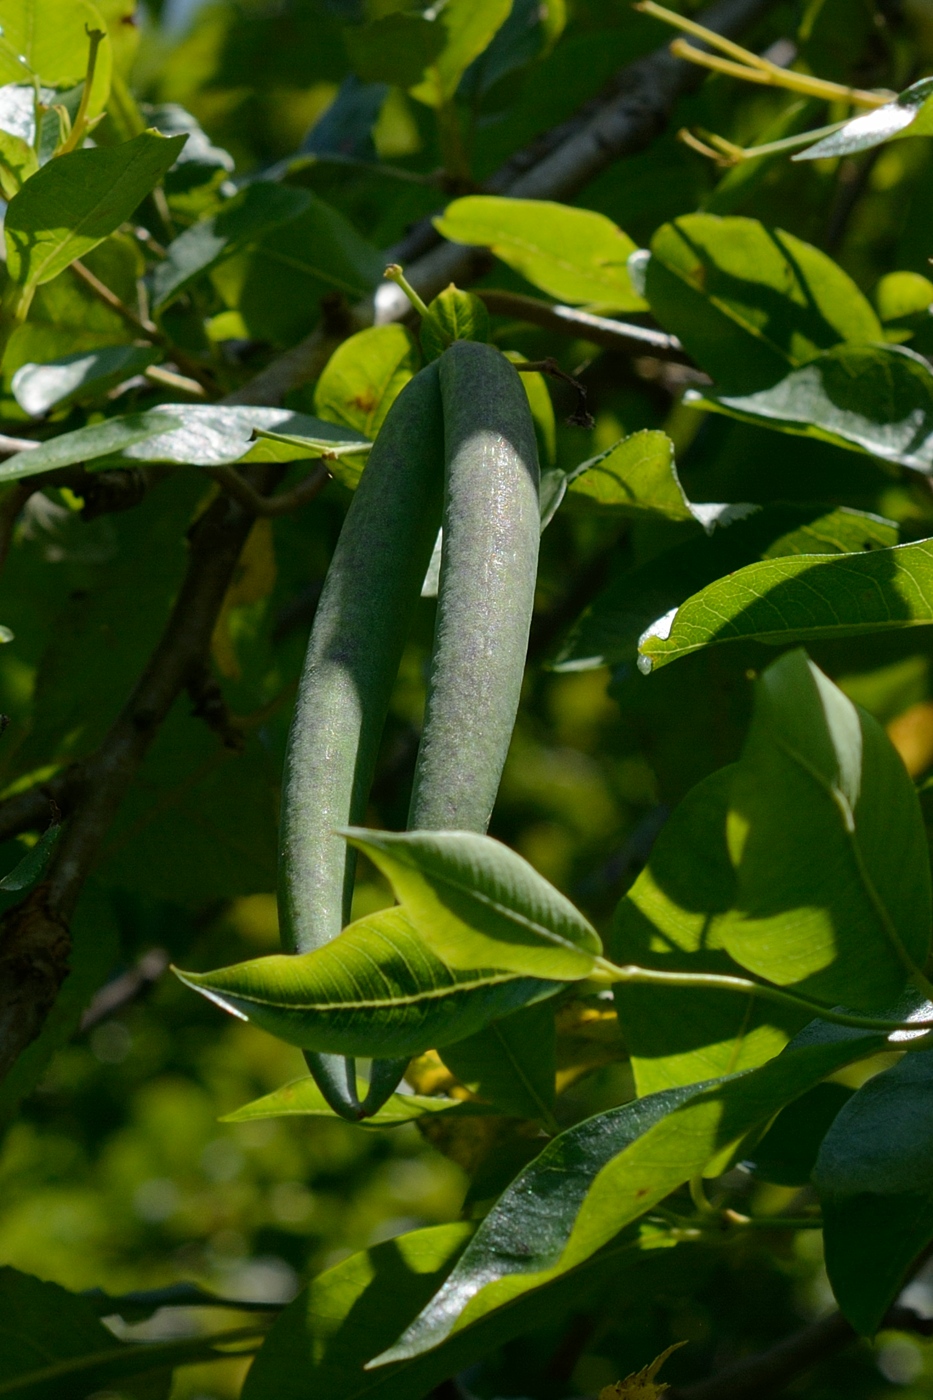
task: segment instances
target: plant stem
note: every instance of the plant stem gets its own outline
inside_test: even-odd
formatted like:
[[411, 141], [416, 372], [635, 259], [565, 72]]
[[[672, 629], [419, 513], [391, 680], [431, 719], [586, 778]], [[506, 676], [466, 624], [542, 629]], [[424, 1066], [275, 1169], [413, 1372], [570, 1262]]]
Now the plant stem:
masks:
[[405, 276], [401, 265], [393, 263], [387, 266], [384, 273], [386, 279], [395, 283], [405, 294], [420, 317], [425, 318], [429, 313], [427, 305]]
[[54, 154], [58, 156], [74, 151], [82, 142], [90, 127], [87, 115], [96, 68], [99, 47], [105, 37], [104, 31], [90, 28], [84, 27], [89, 39], [89, 55], [84, 85], [77, 113], [70, 132]]

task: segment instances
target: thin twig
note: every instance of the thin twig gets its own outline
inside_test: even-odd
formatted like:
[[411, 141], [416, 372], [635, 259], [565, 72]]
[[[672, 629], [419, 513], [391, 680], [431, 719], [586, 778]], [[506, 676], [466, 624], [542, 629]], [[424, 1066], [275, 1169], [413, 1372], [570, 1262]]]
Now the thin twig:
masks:
[[79, 1029], [83, 1032], [88, 1031], [133, 1001], [148, 987], [154, 984], [170, 966], [170, 956], [163, 948], [154, 948], [145, 953], [134, 966], [103, 986], [95, 995], [82, 1016]]
[[330, 479], [330, 474], [322, 461], [303, 480], [290, 490], [279, 495], [265, 496], [255, 490], [234, 466], [225, 466], [206, 469], [206, 473], [210, 476], [231, 496], [255, 516], [274, 517], [289, 513], [313, 501]]
[[577, 407], [567, 420], [568, 425], [591, 429], [595, 426], [595, 422], [587, 407], [587, 392], [584, 385], [577, 379], [562, 369], [553, 357], [547, 357], [541, 360], [529, 362], [515, 362], [514, 368], [520, 373], [540, 373], [559, 380], [572, 387], [577, 397]]
[[484, 288], [476, 292], [492, 315], [509, 316], [555, 332], [584, 339], [614, 350], [630, 349], [634, 352], [649, 353], [660, 359], [691, 363], [678, 338], [656, 329], [592, 314], [574, 307], [551, 303], [523, 294]]

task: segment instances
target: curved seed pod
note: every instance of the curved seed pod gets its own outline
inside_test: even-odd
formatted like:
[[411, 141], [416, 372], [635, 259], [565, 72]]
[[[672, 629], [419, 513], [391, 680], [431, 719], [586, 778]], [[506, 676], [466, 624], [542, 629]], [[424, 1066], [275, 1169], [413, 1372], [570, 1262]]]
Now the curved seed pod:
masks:
[[[437, 532], [441, 513], [443, 420], [437, 365], [431, 364], [410, 381], [391, 408], [372, 451], [345, 520], [315, 616], [290, 733], [285, 768], [280, 844], [279, 905], [283, 944], [292, 952], [311, 951], [337, 936], [349, 919], [356, 854], [335, 831], [363, 819], [390, 696]], [[374, 1112], [394, 1090], [406, 1065], [374, 1065], [370, 1091], [362, 1106], [357, 1099], [354, 1063], [341, 1057], [308, 1054], [308, 1064], [333, 1110], [353, 1120]]]
[[535, 434], [526, 393], [516, 370], [498, 350], [484, 343], [456, 341], [438, 361], [443, 404], [446, 460], [442, 555], [432, 673], [408, 823], [409, 829], [487, 830], [518, 709], [532, 613], [540, 536], [539, 473]]

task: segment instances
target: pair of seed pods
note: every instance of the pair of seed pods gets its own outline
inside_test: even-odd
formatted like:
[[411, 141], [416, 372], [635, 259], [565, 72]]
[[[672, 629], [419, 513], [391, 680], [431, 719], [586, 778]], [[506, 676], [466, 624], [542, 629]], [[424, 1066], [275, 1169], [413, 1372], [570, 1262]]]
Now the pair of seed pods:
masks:
[[[311, 952], [336, 937], [349, 919], [356, 856], [336, 830], [363, 821], [390, 697], [439, 527], [443, 523], [443, 545], [431, 672], [424, 728], [417, 760], [408, 830], [487, 830], [518, 709], [534, 596], [540, 532], [538, 463], [534, 429], [525, 392], [516, 369], [491, 345], [458, 341], [408, 383], [391, 408], [359, 482], [329, 568], [311, 634], [287, 750], [280, 852], [279, 904], [283, 943], [291, 952]], [[407, 1062], [374, 1061], [368, 1093], [360, 1103], [353, 1060], [308, 1052], [305, 1058], [331, 1108], [353, 1121], [376, 1112], [396, 1088]]]

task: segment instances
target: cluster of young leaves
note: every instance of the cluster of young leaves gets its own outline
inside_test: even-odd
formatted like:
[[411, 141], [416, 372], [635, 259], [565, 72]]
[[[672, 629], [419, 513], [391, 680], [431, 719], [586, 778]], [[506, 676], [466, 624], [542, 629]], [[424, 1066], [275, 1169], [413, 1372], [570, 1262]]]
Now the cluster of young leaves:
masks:
[[[307, 1052], [415, 1060], [408, 1085], [363, 1126], [367, 1132], [415, 1122], [437, 1144], [486, 1143], [466, 1211], [485, 1218], [411, 1232], [348, 1258], [316, 1277], [271, 1327], [139, 1347], [116, 1340], [97, 1318], [115, 1312], [7, 1270], [9, 1343], [0, 1366], [0, 1394], [166, 1393], [172, 1367], [214, 1355], [217, 1342], [258, 1348], [242, 1397], [419, 1395], [619, 1281], [637, 1292], [663, 1246], [721, 1233], [725, 1215], [688, 1204], [740, 1160], [763, 1180], [808, 1186], [807, 1227], [822, 1224], [830, 1283], [855, 1329], [873, 1336], [933, 1232], [926, 1070], [933, 1013], [929, 852], [920, 798], [883, 725], [836, 680], [913, 652], [872, 650], [933, 619], [933, 520], [920, 491], [933, 471], [933, 373], [923, 353], [933, 287], [915, 268], [890, 270], [871, 299], [833, 256], [773, 218], [731, 212], [786, 172], [783, 149], [741, 163], [698, 201], [680, 192], [623, 231], [625, 199], [593, 191], [594, 209], [471, 192], [442, 202], [430, 168], [379, 167], [374, 132], [394, 104], [399, 126], [429, 130], [449, 188], [470, 189], [510, 120], [509, 95], [521, 88], [509, 149], [534, 133], [534, 85], [593, 60], [583, 97], [597, 88], [600, 31], [581, 6], [564, 5], [452, 0], [442, 7], [336, 6], [308, 11], [332, 102], [296, 155], [244, 174], [180, 108], [136, 105], [121, 6], [1, 0], [0, 185], [7, 202], [1, 332], [4, 424], [22, 440], [0, 469], [9, 496], [28, 482], [58, 515], [33, 511], [13, 550], [4, 702], [14, 723], [2, 764], [5, 797], [51, 781], [93, 751], [144, 662], [179, 584], [184, 532], [212, 489], [236, 489], [239, 467], [323, 461], [338, 485], [316, 526], [257, 524], [214, 634], [213, 663], [241, 723], [241, 753], [177, 713], [166, 724], [101, 854], [102, 888], [199, 908], [273, 887], [275, 775], [299, 656], [273, 651], [270, 599], [306, 583], [306, 553], [323, 566], [344, 505], [395, 397], [453, 338], [491, 340], [520, 360], [564, 344], [528, 329], [546, 313], [578, 336], [569, 370], [599, 353], [586, 327], [649, 316], [692, 371], [684, 404], [667, 417], [630, 406], [664, 370], [656, 359], [591, 439], [559, 425], [545, 379], [525, 374], [543, 463], [544, 587], [561, 577], [547, 550], [571, 552], [579, 575], [587, 537], [617, 543], [609, 579], [573, 595], [547, 642], [557, 674], [613, 667], [615, 695], [640, 685], [664, 725], [666, 697], [723, 669], [757, 671], [752, 714], [664, 795], [684, 797], [612, 912], [494, 837], [357, 828], [344, 833], [388, 884], [397, 904], [361, 914], [331, 945], [302, 956], [271, 955], [180, 977], [234, 1015]], [[364, 213], [401, 174], [396, 228], [427, 211], [444, 240], [490, 250], [505, 323], [456, 288], [434, 299], [416, 333], [396, 322], [358, 330], [336, 346], [314, 383], [277, 407], [242, 405], [248, 375], [325, 320], [337, 339], [352, 327], [345, 306], [377, 289], [389, 235]], [[77, 917], [72, 970], [52, 1017], [4, 1086], [4, 1115], [33, 1087], [114, 964], [115, 950]], [[881, 140], [929, 133], [925, 79], [803, 152], [816, 160], [846, 158]], [[95, 539], [77, 514], [89, 479], [137, 470], [161, 488]], [[299, 1079], [235, 1110], [233, 1122], [331, 1115], [312, 1079]], [[598, 1066], [627, 1061], [632, 1089], [579, 1114], [554, 1092]], [[41, 878], [61, 831], [57, 822], [26, 851], [15, 845], [1, 887], [8, 908]], [[36, 539], [63, 576], [35, 591], [21, 586]], [[622, 1029], [606, 1052], [573, 1043], [587, 1017]], [[768, 462], [799, 452], [813, 479], [762, 481]], [[853, 1094], [825, 1081], [896, 1053]], [[762, 470], [727, 470], [728, 446], [761, 454]], [[799, 37], [815, 56], [822, 11], [809, 5]], [[503, 1120], [522, 1123], [496, 1160]], [[395, 794], [375, 815], [398, 827]], [[234, 44], [223, 82], [238, 79]]]

